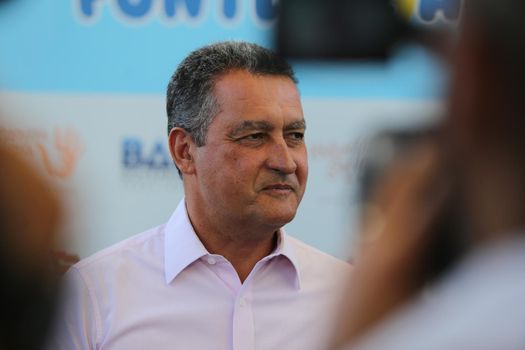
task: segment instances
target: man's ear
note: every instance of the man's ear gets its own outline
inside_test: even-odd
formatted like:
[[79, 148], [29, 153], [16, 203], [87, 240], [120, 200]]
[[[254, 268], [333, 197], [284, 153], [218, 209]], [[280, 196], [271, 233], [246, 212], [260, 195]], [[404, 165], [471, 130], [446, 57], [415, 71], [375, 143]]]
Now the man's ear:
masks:
[[182, 174], [193, 174], [195, 171], [194, 159], [192, 156], [193, 151], [196, 146], [190, 134], [185, 130], [179, 127], [175, 127], [170, 131], [169, 138], [169, 147], [172, 158], [178, 168]]

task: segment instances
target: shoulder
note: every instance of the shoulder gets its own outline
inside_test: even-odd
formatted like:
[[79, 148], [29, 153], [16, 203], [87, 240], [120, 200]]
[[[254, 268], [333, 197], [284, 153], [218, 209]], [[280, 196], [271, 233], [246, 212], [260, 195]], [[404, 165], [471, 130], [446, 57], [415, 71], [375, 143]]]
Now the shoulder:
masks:
[[73, 269], [75, 269], [82, 275], [88, 272], [106, 272], [113, 269], [123, 263], [126, 263], [126, 266], [133, 266], [132, 261], [141, 262], [155, 260], [162, 260], [164, 255], [164, 239], [165, 225], [161, 225], [130, 237], [111, 246], [101, 250], [73, 265]]

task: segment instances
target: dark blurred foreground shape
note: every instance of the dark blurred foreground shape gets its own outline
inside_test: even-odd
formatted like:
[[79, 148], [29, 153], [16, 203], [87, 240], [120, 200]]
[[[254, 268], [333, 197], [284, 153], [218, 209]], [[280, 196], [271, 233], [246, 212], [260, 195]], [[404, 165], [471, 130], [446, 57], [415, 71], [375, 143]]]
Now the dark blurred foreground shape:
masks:
[[274, 45], [280, 54], [290, 59], [321, 60], [348, 60], [385, 61], [395, 54], [397, 49], [408, 44], [418, 43], [433, 46], [434, 41], [455, 26], [461, 11], [461, 0], [291, 0], [280, 0], [280, 14], [274, 37]]
[[[14, 148], [0, 141], [0, 323], [0, 350], [37, 350], [45, 347], [59, 297], [59, 278], [69, 266], [78, 260], [78, 256], [53, 251], [59, 240], [58, 234], [62, 218], [61, 200], [53, 188], [23, 156]], [[16, 1], [0, 0], [0, 10]]]
[[334, 349], [377, 349], [406, 350], [461, 349], [510, 350], [525, 349], [525, 191], [525, 4], [522, 0], [466, 0], [464, 4], [459, 32], [447, 55], [452, 74], [446, 101], [447, 111], [434, 136], [426, 138], [400, 161], [392, 165], [387, 176], [377, 185], [371, 200], [375, 209], [365, 213], [364, 237], [348, 291]]
[[57, 272], [50, 252], [56, 241], [61, 218], [61, 207], [59, 199], [50, 186], [22, 156], [0, 142], [0, 305], [0, 349], [26, 350], [41, 349], [45, 342], [57, 300]]
[[413, 28], [396, 13], [393, 2], [389, 0], [282, 0], [280, 4], [280, 15], [275, 34], [275, 42], [278, 52], [287, 57], [303, 59], [384, 59], [388, 57], [395, 46], [414, 35]]

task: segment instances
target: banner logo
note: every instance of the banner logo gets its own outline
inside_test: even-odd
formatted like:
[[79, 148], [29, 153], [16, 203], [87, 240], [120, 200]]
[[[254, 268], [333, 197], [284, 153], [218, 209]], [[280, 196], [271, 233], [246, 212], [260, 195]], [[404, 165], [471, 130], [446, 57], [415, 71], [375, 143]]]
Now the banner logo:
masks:
[[405, 18], [420, 24], [432, 24], [438, 22], [457, 22], [460, 18], [462, 4], [461, 0], [395, 0], [395, 3], [398, 10]]
[[51, 145], [42, 143], [37, 143], [37, 148], [45, 169], [47, 173], [51, 176], [63, 179], [71, 178], [77, 166], [79, 156], [83, 153], [85, 149], [76, 131], [70, 127], [63, 130], [55, 128], [53, 135], [53, 141]]
[[33, 161], [41, 166], [47, 175], [53, 178], [64, 180], [72, 178], [78, 166], [79, 160], [86, 149], [78, 133], [73, 127], [65, 127], [63, 128], [55, 127], [52, 132], [41, 129], [0, 129], [0, 134], [7, 144], [19, 151]]
[[146, 169], [154, 170], [155, 169], [160, 169], [165, 170], [174, 168], [174, 167], [171, 157], [164, 140], [158, 140], [148, 145], [139, 138], [133, 137], [129, 137], [122, 140], [122, 164], [124, 168], [129, 170]]

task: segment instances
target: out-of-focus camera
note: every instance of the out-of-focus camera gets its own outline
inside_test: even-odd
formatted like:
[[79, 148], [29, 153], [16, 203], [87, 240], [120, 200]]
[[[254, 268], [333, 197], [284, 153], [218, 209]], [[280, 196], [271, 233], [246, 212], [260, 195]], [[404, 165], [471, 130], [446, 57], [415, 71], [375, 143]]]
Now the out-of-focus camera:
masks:
[[461, 0], [280, 0], [280, 15], [275, 36], [276, 49], [284, 56], [292, 58], [314, 59], [387, 59], [400, 43], [420, 39], [429, 33], [443, 30], [455, 25], [460, 17]]

